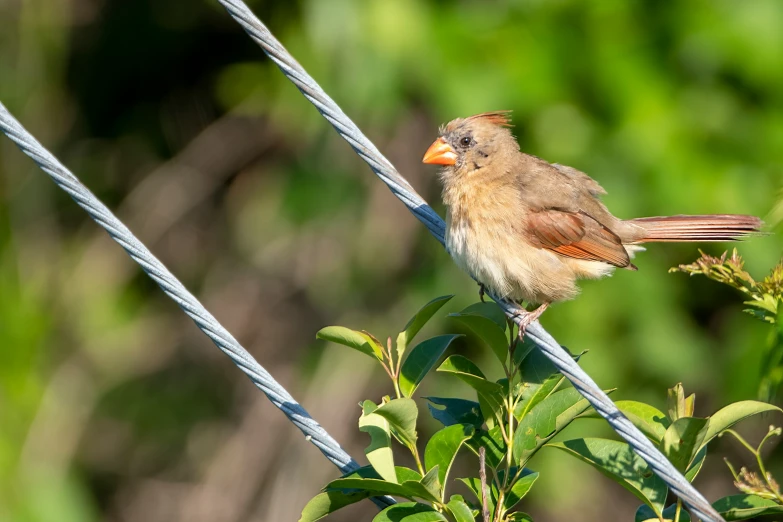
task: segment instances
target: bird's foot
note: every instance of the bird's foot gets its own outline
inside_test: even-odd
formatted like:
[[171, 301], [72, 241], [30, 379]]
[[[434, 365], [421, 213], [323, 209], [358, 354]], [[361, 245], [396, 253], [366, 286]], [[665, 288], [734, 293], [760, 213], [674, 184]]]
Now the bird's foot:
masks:
[[480, 300], [482, 303], [485, 302], [485, 297], [484, 299], [486, 288], [485, 290], [485, 286], [481, 283], [478, 283], [479, 287], [479, 296]]
[[520, 317], [518, 337], [520, 341], [522, 341], [526, 332], [527, 327], [535, 321], [539, 319], [541, 315], [545, 312], [549, 305], [549, 303], [540, 304], [539, 307], [532, 311], [521, 311], [514, 315], [516, 317]]

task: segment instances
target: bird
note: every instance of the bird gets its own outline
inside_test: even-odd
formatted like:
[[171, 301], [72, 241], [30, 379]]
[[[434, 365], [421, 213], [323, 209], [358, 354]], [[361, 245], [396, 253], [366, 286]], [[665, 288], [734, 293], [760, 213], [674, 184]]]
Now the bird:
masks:
[[631, 260], [635, 254], [645, 249], [642, 244], [654, 242], [689, 242], [732, 241], [760, 233], [764, 222], [755, 216], [730, 214], [660, 216], [624, 220], [614, 216], [600, 199], [607, 192], [591, 177], [575, 168], [547, 161], [522, 151], [511, 131], [511, 111], [494, 111], [456, 119], [440, 127], [438, 137], [425, 153], [423, 163], [441, 166], [442, 198], [447, 210], [445, 241], [447, 250], [457, 265], [479, 282], [482, 301], [485, 288], [496, 297], [534, 306], [531, 310], [519, 310], [519, 337], [523, 338], [527, 326], [538, 319], [551, 304], [575, 298], [580, 291], [576, 280], [601, 278], [610, 275], [618, 268], [637, 271]]

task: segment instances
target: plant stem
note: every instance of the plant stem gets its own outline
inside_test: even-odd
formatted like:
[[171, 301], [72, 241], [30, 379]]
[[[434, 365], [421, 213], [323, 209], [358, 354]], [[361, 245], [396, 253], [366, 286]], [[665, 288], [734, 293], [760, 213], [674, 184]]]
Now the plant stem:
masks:
[[750, 445], [744, 438], [735, 431], [730, 429], [728, 429], [723, 432], [730, 434], [736, 438], [739, 442], [755, 456], [759, 456], [757, 450]]
[[486, 463], [486, 451], [483, 446], [479, 448], [479, 465], [480, 467], [479, 472], [481, 487], [482, 506], [483, 522], [491, 522], [490, 517], [488, 499], [488, 490], [485, 465]]
[[417, 466], [418, 470], [422, 477], [426, 474], [417, 448], [415, 443], [409, 448], [413, 456]]
[[677, 501], [674, 519], [673, 522], [679, 522], [680, 520], [681, 511], [682, 507], [682, 502], [680, 498], [678, 498]]
[[398, 382], [398, 378], [392, 377], [392, 379], [396, 395], [397, 399], [401, 398], [401, 393]]

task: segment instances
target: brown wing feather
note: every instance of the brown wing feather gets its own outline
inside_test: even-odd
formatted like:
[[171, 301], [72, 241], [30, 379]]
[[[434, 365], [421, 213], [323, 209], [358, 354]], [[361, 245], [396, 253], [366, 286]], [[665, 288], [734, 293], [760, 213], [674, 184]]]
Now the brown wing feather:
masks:
[[619, 237], [610, 230], [588, 215], [582, 212], [572, 212], [554, 209], [531, 213], [528, 220], [528, 230], [534, 245], [551, 250], [561, 255], [572, 258], [604, 262], [619, 267], [632, 267], [628, 254]]

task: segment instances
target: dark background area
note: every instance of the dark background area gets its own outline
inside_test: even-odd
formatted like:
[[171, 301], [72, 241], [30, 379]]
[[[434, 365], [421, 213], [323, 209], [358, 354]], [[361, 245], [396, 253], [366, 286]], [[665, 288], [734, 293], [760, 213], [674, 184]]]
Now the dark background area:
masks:
[[[417, 307], [440, 294], [458, 294], [424, 334], [459, 331], [445, 316], [478, 299], [476, 285], [453, 265], [447, 255], [215, 1], [0, 0], [0, 101], [107, 204], [274, 376], [358, 459], [369, 440], [356, 429], [358, 401], [390, 393], [381, 372], [362, 356], [315, 340], [315, 331], [332, 323], [394, 336]], [[783, 175], [783, 4], [773, 0], [670, 3], [648, 1], [496, 0], [490, 2], [421, 0], [248, 1], [251, 8], [421, 193], [442, 214], [436, 170], [419, 162], [442, 122], [488, 110], [514, 109], [514, 130], [524, 151], [589, 172], [607, 189], [606, 204], [620, 217], [685, 213], [749, 213], [776, 222]], [[0, 139], [0, 519], [18, 521], [296, 521], [302, 507], [337, 471], [90, 219], [6, 139]], [[618, 388], [613, 398], [644, 400], [664, 410], [666, 389], [680, 381], [697, 396], [696, 415], [707, 415], [731, 401], [755, 398], [768, 327], [743, 313], [740, 294], [700, 278], [666, 272], [699, 256], [695, 245], [653, 245], [637, 258], [638, 273], [621, 271], [608, 280], [584, 283], [581, 297], [547, 311], [542, 322], [571, 351], [591, 350], [580, 362], [603, 388]], [[542, 476], [522, 507], [539, 521], [631, 521], [638, 502], [630, 494], [575, 459], [544, 449], [531, 464]], [[751, 460], [730, 440], [717, 440], [696, 484], [711, 500], [734, 491], [722, 456], [741, 466]], [[738, 245], [750, 271], [760, 279], [779, 259], [783, 241], [778, 233]], [[583, 420], [572, 425], [563, 436], [612, 435], [601, 421]], [[437, 374], [424, 383], [421, 395], [468, 392]], [[332, 520], [370, 520], [375, 507], [363, 502]], [[742, 425], [751, 440], [782, 420], [773, 416]], [[464, 454], [453, 477], [474, 469], [476, 460]], [[470, 337], [455, 350], [485, 358]], [[422, 417], [419, 431], [433, 433], [435, 422]], [[703, 245], [706, 252], [719, 255], [729, 245]], [[770, 466], [783, 477], [780, 458], [773, 454]]]

